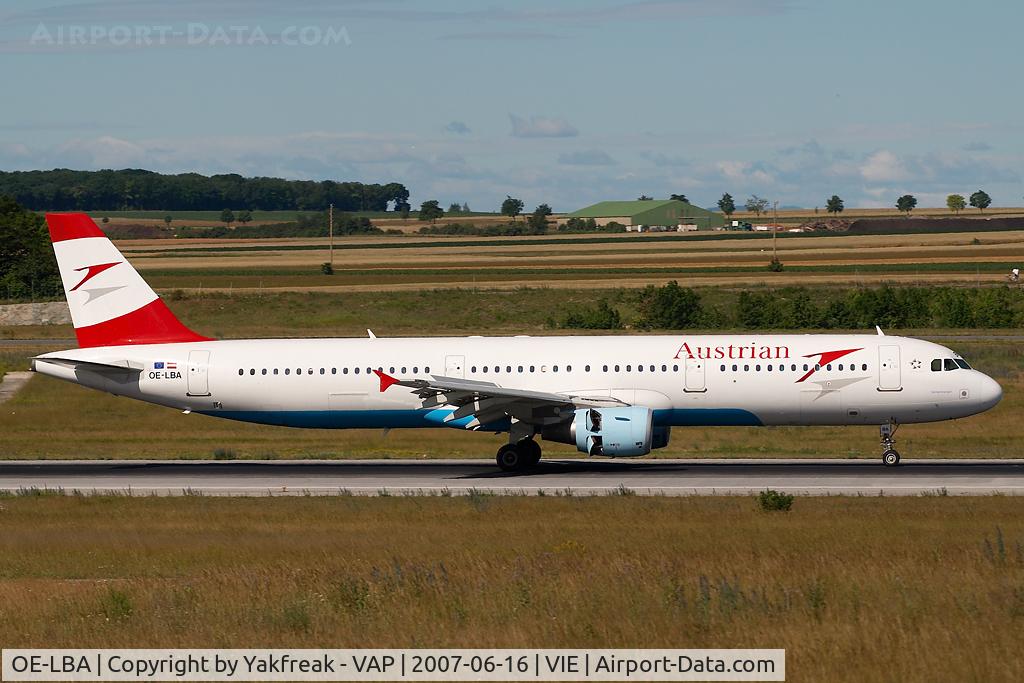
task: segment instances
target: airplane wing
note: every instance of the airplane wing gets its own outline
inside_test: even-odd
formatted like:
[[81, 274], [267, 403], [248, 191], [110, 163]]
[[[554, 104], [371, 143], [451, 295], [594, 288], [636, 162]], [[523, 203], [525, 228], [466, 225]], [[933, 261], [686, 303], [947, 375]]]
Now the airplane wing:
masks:
[[373, 370], [380, 380], [380, 391], [384, 392], [394, 385], [406, 387], [422, 399], [424, 408], [437, 408], [449, 406], [455, 409], [444, 421], [448, 422], [473, 417], [465, 428], [475, 430], [508, 416], [522, 422], [539, 425], [554, 424], [571, 419], [573, 413], [577, 408], [596, 407], [624, 406], [629, 404], [612, 397], [594, 397], [509, 388], [490, 382], [435, 376], [430, 379], [399, 379], [377, 370]]

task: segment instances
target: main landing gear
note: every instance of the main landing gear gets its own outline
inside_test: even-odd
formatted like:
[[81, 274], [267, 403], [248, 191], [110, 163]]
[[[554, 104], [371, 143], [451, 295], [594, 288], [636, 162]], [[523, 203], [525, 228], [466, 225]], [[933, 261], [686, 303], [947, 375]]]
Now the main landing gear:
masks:
[[497, 466], [503, 471], [508, 472], [522, 471], [535, 466], [539, 463], [542, 453], [541, 448], [533, 438], [525, 438], [518, 441], [508, 443], [499, 448], [496, 457]]
[[881, 444], [883, 448], [882, 458], [884, 466], [891, 467], [899, 466], [900, 461], [900, 455], [895, 448], [895, 444], [894, 435], [898, 428], [897, 424], [890, 422], [880, 426], [880, 430]]

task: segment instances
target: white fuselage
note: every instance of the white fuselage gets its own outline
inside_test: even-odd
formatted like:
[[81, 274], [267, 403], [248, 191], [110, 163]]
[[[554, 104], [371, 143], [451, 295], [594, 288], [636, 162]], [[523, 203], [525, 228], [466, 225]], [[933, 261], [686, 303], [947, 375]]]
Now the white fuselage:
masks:
[[[991, 408], [1002, 396], [997, 382], [970, 368], [950, 349], [919, 339], [872, 335], [672, 335], [654, 336], [407, 338], [234, 340], [76, 349], [41, 356], [33, 365], [38, 372], [109, 392], [183, 410], [253, 422], [299, 427], [333, 428], [466, 426], [467, 420], [444, 421], [451, 410], [425, 407], [421, 399], [399, 385], [382, 392], [373, 368], [402, 379], [453, 377], [492, 382], [502, 387], [615, 399], [654, 410], [655, 425], [841, 425], [930, 422], [968, 416]], [[47, 355], [88, 361], [126, 363], [142, 372], [99, 372], [46, 362]]]

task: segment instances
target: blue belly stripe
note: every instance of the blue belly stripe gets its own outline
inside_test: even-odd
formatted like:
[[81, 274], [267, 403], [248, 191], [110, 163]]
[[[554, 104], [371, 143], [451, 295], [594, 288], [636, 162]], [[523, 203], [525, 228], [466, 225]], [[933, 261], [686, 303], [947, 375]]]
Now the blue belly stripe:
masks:
[[[335, 411], [325, 410], [303, 411], [195, 411], [205, 415], [253, 423], [303, 428], [349, 429], [358, 428], [389, 428], [462, 427], [473, 418], [465, 418], [445, 424], [439, 410], [357, 410]], [[748, 410], [727, 408], [684, 408], [676, 409], [654, 410], [653, 423], [662, 426], [762, 426], [761, 420]], [[506, 420], [486, 427], [485, 431], [507, 431], [510, 423]]]

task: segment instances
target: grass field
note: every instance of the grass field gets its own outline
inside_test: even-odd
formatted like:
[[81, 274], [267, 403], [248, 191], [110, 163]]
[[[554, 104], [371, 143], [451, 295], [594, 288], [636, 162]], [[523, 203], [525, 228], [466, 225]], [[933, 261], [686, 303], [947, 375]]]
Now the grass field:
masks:
[[1020, 624], [1024, 614], [1024, 521], [1016, 498], [798, 498], [789, 513], [762, 513], [753, 498], [496, 498], [474, 495], [458, 498], [134, 498], [27, 496], [0, 498], [0, 640], [7, 647], [428, 647], [758, 647], [787, 649], [787, 681], [1011, 681], [1024, 679]]

